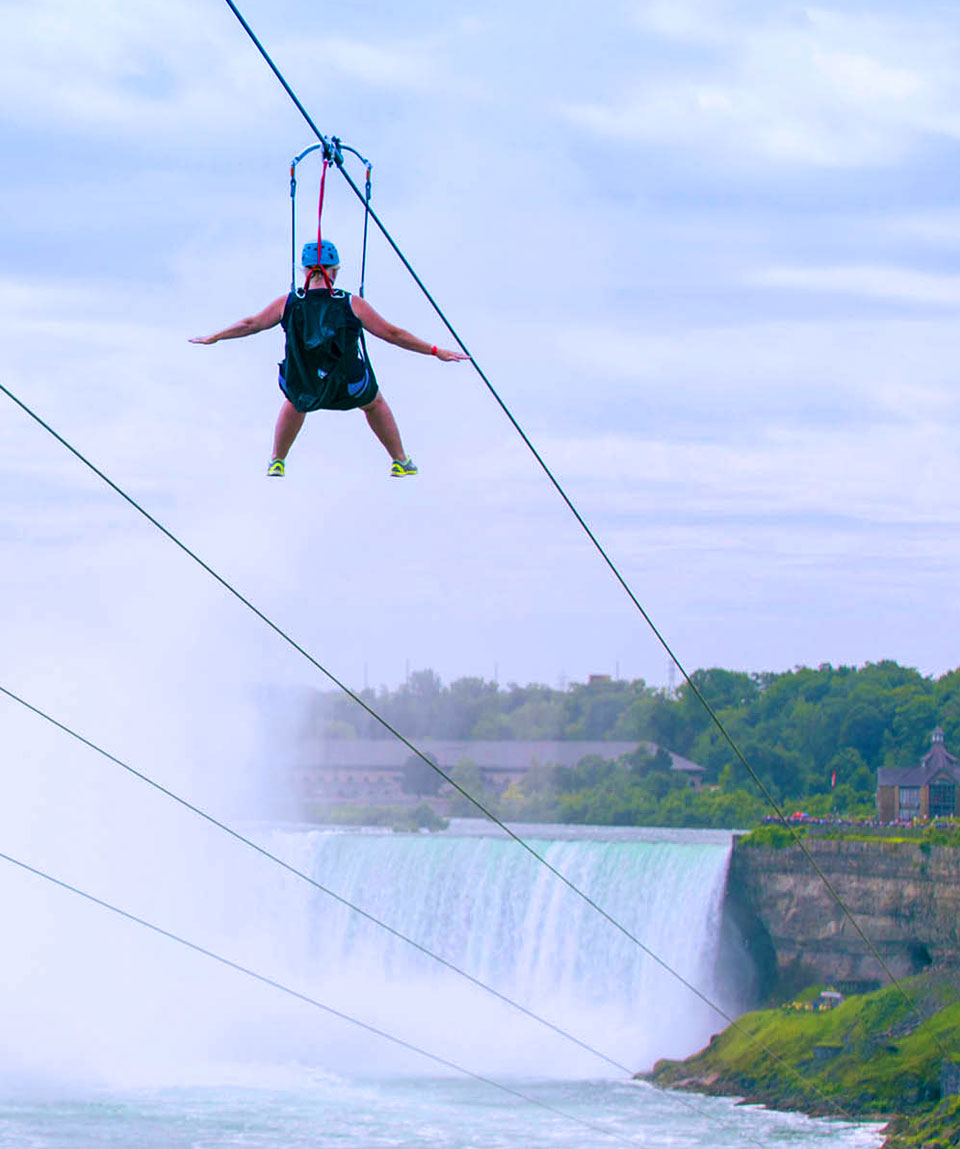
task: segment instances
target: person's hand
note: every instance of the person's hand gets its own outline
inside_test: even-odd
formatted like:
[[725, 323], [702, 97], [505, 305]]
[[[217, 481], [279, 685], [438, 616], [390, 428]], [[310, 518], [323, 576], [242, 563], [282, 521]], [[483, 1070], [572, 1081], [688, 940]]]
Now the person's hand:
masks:
[[210, 336], [206, 337], [194, 337], [189, 339], [189, 342], [195, 344], [200, 344], [209, 345], [215, 343], [217, 340], [215, 336]]
[[438, 348], [435, 356], [444, 362], [454, 362], [468, 360], [470, 356], [461, 352], [442, 348]]

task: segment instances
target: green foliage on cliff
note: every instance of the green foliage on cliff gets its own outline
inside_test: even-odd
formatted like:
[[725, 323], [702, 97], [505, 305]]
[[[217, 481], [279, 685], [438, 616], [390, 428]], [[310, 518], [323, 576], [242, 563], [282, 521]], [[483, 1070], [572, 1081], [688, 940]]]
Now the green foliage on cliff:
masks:
[[956, 826], [946, 827], [939, 825], [932, 825], [924, 828], [920, 837], [921, 843], [927, 847], [938, 846], [946, 846], [954, 848], [960, 847], [960, 833]]
[[898, 827], [896, 833], [888, 833], [875, 829], [855, 827], [840, 827], [818, 832], [818, 837], [837, 840], [880, 842], [887, 844], [902, 844], [919, 845], [923, 853], [930, 853], [933, 846], [943, 846], [953, 848], [960, 848], [960, 828], [953, 823], [938, 824]]
[[920, 1116], [901, 1116], [894, 1120], [887, 1130], [885, 1149], [955, 1149], [960, 1143], [960, 1098], [954, 1097], [943, 1102], [930, 1112]]
[[658, 1084], [706, 1092], [744, 1096], [748, 1100], [819, 1114], [846, 1112], [860, 1118], [901, 1114], [927, 1116], [940, 1101], [940, 1069], [945, 1050], [955, 1050], [960, 1039], [960, 1001], [953, 986], [939, 975], [924, 974], [903, 983], [911, 1003], [896, 986], [849, 999], [832, 1011], [813, 1013], [784, 1007], [748, 1013], [713, 1039], [706, 1049], [683, 1062], [660, 1061], [651, 1076]]
[[786, 848], [797, 844], [799, 838], [803, 837], [807, 831], [804, 826], [789, 829], [779, 824], [769, 824], [758, 827], [749, 833], [738, 839], [738, 847], [757, 848], [765, 847], [776, 849]]

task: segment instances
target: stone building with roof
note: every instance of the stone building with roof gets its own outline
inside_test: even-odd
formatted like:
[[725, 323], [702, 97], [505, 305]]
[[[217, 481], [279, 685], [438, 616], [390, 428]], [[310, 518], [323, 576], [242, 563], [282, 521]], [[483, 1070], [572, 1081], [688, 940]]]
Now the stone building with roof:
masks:
[[881, 768], [878, 772], [877, 801], [878, 817], [882, 822], [905, 821], [917, 818], [955, 817], [958, 813], [957, 797], [960, 786], [960, 765], [957, 758], [945, 750], [944, 731], [939, 727], [933, 732], [931, 748], [917, 766], [908, 768]]
[[[409, 803], [414, 799], [403, 791], [404, 768], [411, 756], [410, 750], [397, 739], [326, 739], [312, 749], [310, 761], [295, 772], [300, 794], [308, 800], [390, 804]], [[485, 784], [497, 793], [503, 793], [512, 783], [519, 783], [530, 769], [537, 766], [576, 766], [583, 757], [595, 755], [606, 760], [617, 760], [642, 748], [653, 755], [659, 749], [654, 743], [631, 741], [517, 741], [511, 740], [477, 741], [425, 740], [418, 744], [424, 752], [433, 755], [440, 766], [448, 773], [459, 763], [469, 761], [478, 768]], [[692, 789], [701, 789], [704, 768], [669, 751], [671, 771], [683, 777]]]

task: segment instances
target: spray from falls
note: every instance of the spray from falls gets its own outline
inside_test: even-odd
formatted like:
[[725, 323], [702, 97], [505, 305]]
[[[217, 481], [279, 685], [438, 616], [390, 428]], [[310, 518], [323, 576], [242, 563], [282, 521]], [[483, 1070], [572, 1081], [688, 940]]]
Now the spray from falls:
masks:
[[[273, 831], [264, 835], [268, 847], [372, 914], [620, 1061], [642, 1068], [658, 1056], [682, 1054], [700, 1044], [716, 1023], [711, 1011], [513, 842], [476, 833], [402, 837], [389, 834]], [[316, 1017], [186, 953], [169, 953], [163, 940], [139, 936], [131, 925], [102, 920], [90, 907], [62, 904], [63, 894], [26, 889], [7, 874], [8, 901], [34, 929], [4, 984], [16, 995], [16, 1008], [7, 1008], [18, 1049], [3, 1050], [4, 1071], [61, 1072], [81, 1066], [107, 1080], [148, 1081], [218, 1073], [225, 1065], [306, 1065], [334, 1073], [423, 1072], [425, 1066], [338, 1022]], [[136, 908], [153, 919], [357, 1017], [482, 1072], [560, 1077], [606, 1076], [610, 1068], [301, 882], [230, 842], [210, 841], [209, 827], [177, 824], [175, 811], [163, 811], [158, 838], [178, 844], [177, 856], [161, 859], [147, 885], [132, 831], [127, 830], [129, 868], [112, 876], [110, 895]], [[728, 842], [638, 840], [636, 832], [606, 834], [607, 840], [533, 838], [534, 847], [686, 978], [716, 998], [715, 976]], [[84, 867], [93, 878], [98, 867], [87, 858]]]

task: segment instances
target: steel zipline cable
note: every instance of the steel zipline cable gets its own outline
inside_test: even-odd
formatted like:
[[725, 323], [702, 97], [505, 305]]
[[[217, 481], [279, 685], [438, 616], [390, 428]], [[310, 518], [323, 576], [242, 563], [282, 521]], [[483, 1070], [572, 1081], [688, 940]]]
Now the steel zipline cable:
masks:
[[316, 669], [349, 697], [377, 723], [427, 765], [480, 812], [610, 924], [692, 992], [712, 1009], [716, 1008], [700, 990], [674, 970], [629, 930], [499, 818], [369, 704], [243, 594], [228, 580], [207, 563], [201, 557], [91, 461], [4, 384], [0, 381], [0, 391], [10, 399], [178, 548]]
[[451, 775], [436, 763], [279, 625], [275, 622], [122, 488], [111, 479], [4, 384], [0, 382], [0, 391], [10, 399], [169, 540], [284, 641], [349, 697], [383, 728], [426, 764], [479, 811], [597, 913], [665, 970], [676, 978], [709, 1007], [724, 1015], [700, 990], [671, 967], [644, 943], [469, 792]]
[[[0, 390], [81, 462], [232, 595], [363, 709], [377, 722], [448, 783], [557, 879], [722, 1019], [742, 1032], [769, 1056], [849, 1120], [856, 1120], [843, 1107], [806, 1082], [801, 1075], [755, 1038], [735, 1019], [643, 942], [474, 797], [352, 690], [192, 550], [2, 383]], [[110, 755], [106, 756], [159, 789], [165, 789]], [[3, 693], [19, 702], [25, 701], [0, 686]], [[72, 736], [73, 731], [52, 719], [48, 719]], [[78, 736], [74, 736], [99, 752], [99, 747]], [[24, 702], [38, 715], [48, 718], [46, 714]], [[181, 801], [171, 792], [164, 790], [171, 797]]]
[[[340, 895], [231, 827], [109, 752], [67, 725], [1, 684], [0, 693], [109, 761], [268, 860], [406, 944], [495, 997], [507, 1005], [617, 1069], [632, 1075], [632, 1069], [497, 990]], [[797, 1081], [801, 1087], [847, 1120], [856, 1122], [855, 1116], [767, 1047], [721, 1007], [700, 994], [703, 1001], [726, 1022], [735, 1028]], [[671, 975], [689, 988], [681, 975], [665, 962], [660, 962]], [[654, 1089], [665, 1092], [660, 1086], [653, 1084]]]
[[[136, 915], [8, 854], [0, 852], [0, 860], [20, 869], [190, 950], [331, 1016], [346, 1022], [453, 1071], [489, 1086], [563, 1119], [627, 1145], [640, 1145], [639, 1141], [593, 1123], [567, 1112], [511, 1086], [474, 1071], [328, 1005], [281, 982]], [[747, 1138], [762, 1149], [761, 1142]]]
[[[484, 371], [474, 358], [463, 340], [344, 166], [339, 152], [322, 133], [233, 0], [224, 0], [324, 148], [324, 154], [333, 162], [380, 231], [462, 351], [467, 354], [474, 369], [600, 556], [700, 703], [736, 758], [746, 771], [779, 821], [791, 834], [793, 839], [841, 911], [890, 981], [914, 1010], [918, 1008], [835, 888], [763, 781], [750, 764], [716, 712], [636, 595], [622, 573]], [[947, 1051], [934, 1034], [935, 1041], [946, 1057]]]
[[372, 718], [433, 770], [566, 887], [723, 1020], [733, 1026], [774, 1061], [849, 1120], [856, 1120], [841, 1105], [823, 1093], [754, 1036], [737, 1020], [648, 946], [471, 794], [357, 694], [337, 677], [158, 520], [4, 385], [0, 382], [0, 390], [182, 551], [296, 651], [354, 701]]
[[[537, 861], [544, 866], [567, 887], [638, 947], [659, 966], [682, 983], [691, 992], [726, 1021], [746, 1033], [754, 1043], [760, 1045], [760, 1048], [765, 1048], [733, 1018], [728, 1015], [695, 986], [670, 966], [491, 812], [374, 710], [358, 695], [342, 682], [105, 474], [100, 470], [4, 385], [0, 383], [0, 392], [4, 393], [25, 412], [170, 540], [348, 696], [415, 755], [432, 768], [450, 785], [527, 852]], [[769, 793], [746, 761], [712, 708], [696, 686], [600, 543], [480, 367], [474, 362], [475, 368], [511, 422], [523, 439], [571, 511], [579, 522], [621, 585], [687, 681], [733, 749], [748, 772], [754, 779], [764, 796], [784, 823], [792, 831], [783, 814], [776, 805]], [[231, 0], [225, 0], [247, 32], [253, 40], [302, 114], [326, 148], [329, 145]], [[374, 210], [370, 209], [370, 214], [396, 253], [429, 300], [457, 342], [466, 353], [466, 347], [408, 261], [387, 231]], [[795, 834], [801, 847], [845, 914], [852, 921], [859, 934], [871, 949], [876, 958], [910, 1004], [914, 1004], [886, 965], [882, 958], [866, 937], [823, 873]], [[529, 1015], [556, 1030], [592, 1053], [608, 1061], [612, 1060], [534, 1014]], [[822, 1099], [851, 1121], [855, 1119], [832, 1099], [821, 1094]], [[359, 198], [364, 199], [362, 194], [346, 171], [339, 164], [337, 166]], [[763, 1050], [777, 1062], [786, 1065], [768, 1049]], [[503, 1000], [529, 1013], [529, 1011], [504, 997]], [[0, 858], [22, 865], [5, 855], [0, 854]], [[18, 701], [22, 701], [9, 691], [2, 691]], [[786, 1066], [792, 1073], [804, 1080], [792, 1067]], [[139, 776], [153, 785], [158, 785], [140, 774]], [[137, 774], [138, 773], [122, 763], [117, 763]], [[228, 832], [238, 836], [227, 827], [221, 825]], [[90, 897], [81, 891], [74, 891], [85, 897]], [[475, 983], [488, 990], [491, 987], [483, 986], [483, 983]], [[177, 801], [183, 801], [167, 791]], [[73, 889], [60, 882], [57, 883], [69, 889]], [[198, 810], [196, 812], [207, 818], [203, 812]], [[820, 1093], [816, 1086], [812, 1087], [817, 1093]], [[97, 749], [92, 743], [86, 743]], [[43, 877], [49, 877], [37, 871]], [[618, 1065], [618, 1068], [626, 1068]]]
[[[4, 385], [0, 383], [0, 390], [138, 512], [453, 788], [622, 934], [728, 1023], [741, 1026], [463, 788], [452, 776], [449, 775], [244, 596]], [[476, 363], [474, 365], [632, 600], [782, 820], [793, 831], [760, 780], [743, 757], [724, 727], [528, 438]], [[226, 0], [318, 137], [326, 145], [326, 141], [231, 0]], [[913, 1007], [913, 1003], [800, 841], [800, 845], [840, 906], [900, 991]], [[371, 208], [371, 215], [459, 344], [466, 351], [465, 346]], [[341, 166], [340, 170], [359, 196], [365, 198]], [[764, 1050], [779, 1062], [771, 1050]]]
[[1, 684], [0, 693], [154, 789], [219, 830], [366, 920], [516, 1010], [620, 1071], [632, 1076], [634, 1070], [606, 1054], [496, 989], [339, 894], [229, 825], [119, 758], [45, 711]]

